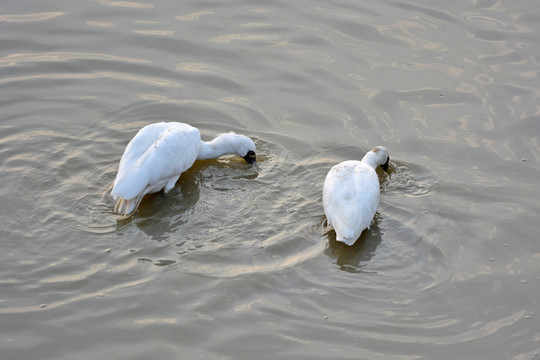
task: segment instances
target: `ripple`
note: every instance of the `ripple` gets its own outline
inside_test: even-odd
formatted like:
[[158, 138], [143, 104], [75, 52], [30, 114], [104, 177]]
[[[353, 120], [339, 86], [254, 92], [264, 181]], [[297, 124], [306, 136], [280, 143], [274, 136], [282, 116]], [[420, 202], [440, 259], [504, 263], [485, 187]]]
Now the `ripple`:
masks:
[[380, 52], [375, 48], [363, 43], [346, 43], [345, 45], [351, 50], [355, 53], [359, 54], [360, 55], [372, 57], [378, 57], [380, 56]]
[[165, 259], [160, 259], [155, 261], [154, 260], [154, 265], [159, 266], [167, 266], [175, 264], [179, 261], [175, 260]]
[[124, 57], [107, 54], [95, 53], [71, 52], [44, 52], [40, 53], [18, 53], [9, 55], [0, 59], [0, 66], [14, 66], [22, 63], [29, 62], [43, 63], [44, 62], [64, 62], [72, 60], [94, 60], [111, 61], [123, 63], [149, 63], [150, 61], [142, 59]]
[[27, 22], [42, 21], [65, 15], [65, 12], [47, 12], [43, 13], [23, 14], [12, 15], [6, 14], [0, 16], [0, 22]]
[[397, 162], [391, 161], [392, 169], [387, 181], [383, 182], [381, 186], [384, 195], [389, 197], [396, 196], [421, 197], [434, 195], [439, 191], [441, 179], [428, 168], [418, 164], [409, 163], [401, 161]]
[[287, 52], [296, 56], [310, 60], [312, 60], [318, 62], [329, 64], [335, 62], [335, 59], [333, 58], [328, 54], [316, 51], [299, 49], [300, 50], [288, 50]]
[[148, 277], [128, 282], [127, 282], [105, 288], [95, 292], [91, 292], [81, 293], [72, 297], [50, 303], [30, 306], [17, 306], [0, 308], [0, 314], [8, 314], [27, 313], [39, 311], [50, 310], [72, 303], [92, 298], [99, 297], [115, 292], [122, 289], [126, 289], [147, 283], [153, 279]]
[[116, 26], [114, 22], [100, 21], [86, 21], [85, 23], [90, 26], [100, 28], [108, 28]]
[[154, 8], [154, 5], [140, 2], [123, 1], [109, 0], [99, 0], [99, 2], [103, 5], [115, 7], [121, 7], [139, 9], [145, 9]]
[[189, 62], [185, 62], [176, 64], [176, 70], [183, 71], [192, 73], [213, 74], [217, 74], [224, 77], [230, 78], [237, 77], [238, 74], [220, 67], [213, 65], [203, 63]]
[[485, 29], [490, 29], [497, 28], [502, 29], [507, 28], [507, 25], [502, 21], [491, 17], [478, 15], [472, 15], [467, 17], [467, 20], [479, 27]]
[[[267, 273], [279, 271], [297, 266], [319, 255], [324, 248], [324, 244], [321, 243], [293, 253], [282, 251], [278, 253], [274, 251], [262, 251], [252, 252], [251, 255], [256, 256], [255, 261], [246, 263], [233, 262], [229, 260], [224, 261], [218, 256], [213, 255], [205, 256], [192, 256], [184, 257], [181, 261], [182, 265], [178, 270], [186, 273], [202, 275], [218, 278], [231, 278], [246, 275], [250, 275]], [[274, 258], [272, 261], [267, 258]]]
[[[294, 187], [284, 191], [284, 183], [300, 183], [299, 179], [307, 176], [308, 169], [299, 170], [298, 165], [289, 163], [289, 153], [283, 145], [257, 137], [258, 166], [248, 166], [234, 157], [224, 157], [217, 160], [200, 161], [182, 175], [177, 186], [165, 196], [157, 195], [146, 197], [134, 218], [118, 225], [121, 230], [131, 232], [134, 225], [153, 239], [171, 244], [168, 253], [176, 252], [176, 259], [168, 257], [177, 263], [165, 263], [180, 272], [215, 277], [235, 277], [247, 274], [274, 272], [294, 267], [317, 256], [323, 251], [325, 244], [319, 241], [319, 236], [313, 227], [313, 218], [308, 214], [302, 214], [301, 208], [319, 208], [320, 204], [304, 198]], [[278, 216], [284, 221], [276, 228], [269, 228], [266, 219]], [[155, 265], [159, 265], [163, 256], [157, 259], [146, 256], [145, 259]], [[308, 191], [318, 192], [317, 188]]]
[[132, 32], [143, 35], [158, 36], [173, 36], [175, 33], [175, 31], [169, 30], [132, 30]]
[[483, 85], [491, 84], [494, 82], [494, 78], [486, 74], [481, 73], [483, 74], [478, 74], [474, 76], [474, 80], [479, 83]]
[[201, 16], [210, 15], [212, 15], [216, 12], [212, 11], [197, 11], [189, 14], [181, 15], [175, 17], [176, 20], [185, 21], [194, 21], [199, 20]]
[[81, 73], [77, 74], [61, 73], [52, 73], [7, 77], [0, 80], [0, 84], [5, 84], [15, 82], [45, 80], [60, 80], [71, 79], [88, 80], [105, 78], [140, 83], [157, 87], [165, 87], [178, 88], [183, 86], [179, 83], [166, 79], [151, 77], [145, 77], [138, 74], [129, 74], [117, 72], [96, 72], [94, 73]]
[[236, 33], [232, 34], [227, 34], [209, 38], [208, 41], [212, 43], [223, 44], [228, 44], [234, 41], [262, 41], [266, 42], [273, 41], [277, 41], [281, 38], [277, 35], [265, 34], [247, 34]]
[[[81, 224], [81, 229], [91, 234], [97, 234], [99, 235], [108, 234], [112, 233], [116, 231], [117, 226], [116, 222], [110, 221], [109, 223], [101, 224], [92, 223], [88, 224]], [[95, 217], [92, 217], [92, 220], [95, 220]]]

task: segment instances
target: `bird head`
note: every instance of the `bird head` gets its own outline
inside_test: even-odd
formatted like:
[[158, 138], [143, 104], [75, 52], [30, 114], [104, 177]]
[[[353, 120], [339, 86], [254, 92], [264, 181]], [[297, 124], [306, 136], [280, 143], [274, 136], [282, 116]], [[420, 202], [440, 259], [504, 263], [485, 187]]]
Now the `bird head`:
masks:
[[364, 157], [363, 161], [367, 161], [373, 167], [381, 166], [384, 171], [388, 171], [389, 165], [389, 155], [388, 151], [385, 147], [381, 146], [377, 146], [367, 153]]
[[230, 149], [230, 152], [238, 155], [244, 159], [247, 162], [251, 164], [256, 161], [256, 147], [253, 141], [248, 137], [244, 135], [234, 133], [233, 131], [228, 133], [222, 134], [215, 139], [216, 143], [223, 144], [224, 148]]

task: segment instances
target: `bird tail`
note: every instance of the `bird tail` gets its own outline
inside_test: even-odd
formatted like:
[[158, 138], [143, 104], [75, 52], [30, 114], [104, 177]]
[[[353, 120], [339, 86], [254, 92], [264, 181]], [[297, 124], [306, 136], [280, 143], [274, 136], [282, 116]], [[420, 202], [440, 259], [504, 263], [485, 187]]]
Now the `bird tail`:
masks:
[[138, 196], [136, 197], [128, 200], [121, 197], [120, 196], [115, 206], [114, 211], [119, 214], [124, 216], [128, 216], [134, 213], [137, 209], [143, 197], [144, 196]]
[[341, 235], [336, 232], [336, 240], [343, 243], [347, 244], [347, 245], [351, 246], [356, 242], [357, 238], [351, 237], [345, 237]]

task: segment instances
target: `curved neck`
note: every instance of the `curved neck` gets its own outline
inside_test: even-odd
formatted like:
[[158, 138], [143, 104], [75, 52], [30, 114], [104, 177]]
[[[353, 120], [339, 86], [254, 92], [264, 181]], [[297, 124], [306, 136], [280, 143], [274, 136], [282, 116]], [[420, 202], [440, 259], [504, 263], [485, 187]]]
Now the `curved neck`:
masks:
[[379, 165], [377, 156], [373, 151], [369, 151], [362, 159], [362, 161], [370, 166], [375, 169]]
[[226, 154], [236, 153], [235, 149], [229, 142], [221, 141], [219, 136], [209, 142], [206, 142], [201, 140], [201, 142], [197, 159], [198, 160], [214, 159]]

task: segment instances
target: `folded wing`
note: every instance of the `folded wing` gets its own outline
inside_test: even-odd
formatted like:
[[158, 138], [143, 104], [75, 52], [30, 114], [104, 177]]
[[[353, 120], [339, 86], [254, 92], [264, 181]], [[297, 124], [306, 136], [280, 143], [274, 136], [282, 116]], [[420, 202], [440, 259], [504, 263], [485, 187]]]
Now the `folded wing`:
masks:
[[121, 159], [119, 168], [112, 192], [113, 196], [125, 199], [131, 199], [145, 193], [147, 189], [166, 186], [164, 185], [174, 177], [178, 178], [180, 174], [192, 166], [197, 157], [201, 142], [199, 130], [186, 124], [178, 123], [155, 123], [147, 126], [140, 130], [128, 145]]
[[363, 230], [369, 227], [375, 213], [379, 200], [379, 185], [378, 178], [373, 168], [359, 161], [346, 161], [335, 166], [331, 169], [326, 178], [323, 189], [323, 205], [329, 223], [336, 231], [337, 239], [351, 245], [357, 240]]

